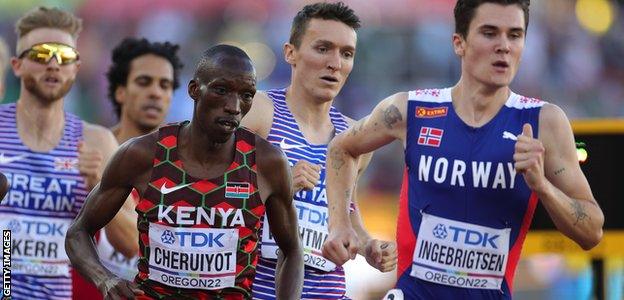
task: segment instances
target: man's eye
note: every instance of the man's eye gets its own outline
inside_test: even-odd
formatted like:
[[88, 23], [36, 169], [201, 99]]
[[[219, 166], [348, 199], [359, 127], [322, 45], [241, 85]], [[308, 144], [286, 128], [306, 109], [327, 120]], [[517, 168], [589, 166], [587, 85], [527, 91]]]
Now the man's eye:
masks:
[[243, 94], [243, 100], [247, 101], [248, 102], [253, 100], [254, 95], [250, 93], [247, 93]]
[[221, 95], [227, 94], [225, 93], [227, 92], [225, 88], [221, 87], [216, 87], [212, 89], [218, 94]]

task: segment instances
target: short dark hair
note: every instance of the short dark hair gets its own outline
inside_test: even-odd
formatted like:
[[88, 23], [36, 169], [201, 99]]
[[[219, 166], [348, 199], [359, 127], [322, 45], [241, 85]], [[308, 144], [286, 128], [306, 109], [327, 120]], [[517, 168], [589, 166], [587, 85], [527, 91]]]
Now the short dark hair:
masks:
[[200, 59], [196, 65], [194, 76], [196, 78], [200, 76], [205, 71], [213, 66], [215, 62], [219, 58], [223, 56], [240, 58], [251, 62], [251, 59], [245, 51], [238, 47], [232, 45], [224, 44], [218, 44], [204, 51]]
[[111, 101], [117, 116], [121, 117], [121, 105], [116, 101], [115, 94], [118, 87], [126, 85], [130, 71], [130, 65], [133, 59], [146, 54], [151, 54], [165, 58], [171, 63], [174, 72], [173, 77], [173, 89], [179, 88], [179, 72], [183, 66], [180, 59], [177, 55], [178, 45], [167, 42], [151, 42], [144, 38], [139, 39], [135, 38], [126, 38], [112, 50], [112, 63], [106, 75], [108, 80], [108, 96]]
[[303, 36], [311, 19], [333, 20], [341, 22], [356, 30], [361, 26], [359, 18], [351, 8], [341, 2], [333, 3], [319, 2], [304, 6], [296, 15], [293, 19], [289, 43], [295, 46], [295, 48], [299, 48]]
[[492, 3], [506, 6], [509, 5], [517, 5], [524, 11], [525, 27], [525, 32], [528, 28], [529, 20], [529, 10], [530, 0], [458, 0], [454, 9], [455, 27], [455, 32], [465, 38], [468, 33], [469, 26], [474, 17], [476, 9], [481, 5], [485, 3]]

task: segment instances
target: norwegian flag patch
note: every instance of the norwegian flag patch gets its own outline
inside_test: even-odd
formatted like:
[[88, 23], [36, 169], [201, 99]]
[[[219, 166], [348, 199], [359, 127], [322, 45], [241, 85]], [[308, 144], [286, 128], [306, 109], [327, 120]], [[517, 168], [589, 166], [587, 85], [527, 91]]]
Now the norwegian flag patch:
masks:
[[248, 182], [227, 182], [225, 190], [225, 197], [227, 198], [231, 198], [248, 199], [250, 194], [250, 186]]
[[418, 144], [426, 146], [438, 147], [440, 146], [444, 130], [436, 128], [428, 127], [421, 127], [420, 132], [418, 139]]

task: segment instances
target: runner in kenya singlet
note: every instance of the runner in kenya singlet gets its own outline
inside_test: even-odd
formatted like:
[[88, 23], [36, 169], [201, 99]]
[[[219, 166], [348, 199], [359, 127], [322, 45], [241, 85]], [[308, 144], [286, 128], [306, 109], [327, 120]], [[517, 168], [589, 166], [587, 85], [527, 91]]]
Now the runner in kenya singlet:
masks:
[[454, 110], [451, 98], [451, 89], [413, 91], [409, 93], [405, 157], [406, 169], [401, 196], [397, 229], [398, 253], [398, 287], [403, 291], [405, 299], [510, 299], [514, 274], [524, 240], [530, 224], [538, 198], [528, 188], [521, 174], [515, 173], [513, 157], [516, 138], [522, 131], [523, 124], [528, 123], [532, 125], [536, 138], [540, 109], [545, 102], [511, 93], [505, 104], [493, 119], [479, 128], [470, 127], [461, 120]]
[[10, 183], [8, 193], [0, 204], [0, 228], [11, 230], [11, 299], [72, 299], [72, 273], [68, 256], [65, 251], [65, 238], [68, 227], [83, 206], [87, 193], [84, 180], [79, 173], [77, 144], [82, 138], [82, 121], [72, 114], [65, 113], [65, 123], [62, 136], [57, 146], [48, 152], [34, 152], [22, 143], [17, 131], [16, 122], [16, 104], [0, 105], [0, 171], [6, 175]]
[[[294, 203], [298, 218], [299, 230], [304, 250], [304, 281], [301, 299], [343, 299], [346, 291], [344, 270], [323, 257], [321, 252], [322, 246], [328, 234], [327, 224], [328, 216], [325, 176], [325, 168], [327, 145], [313, 145], [306, 141], [287, 105], [285, 98], [286, 89], [267, 90], [267, 95], [272, 99], [274, 108], [273, 122], [267, 140], [273, 144], [281, 148], [286, 155], [291, 166], [295, 165], [299, 160], [304, 160], [321, 166], [320, 180], [312, 191], [301, 190], [294, 194]], [[261, 256], [258, 263], [256, 278], [253, 289], [255, 299], [275, 299], [275, 275], [277, 252], [277, 245], [270, 234], [269, 225], [265, 218], [262, 229]], [[343, 115], [332, 106], [329, 113], [336, 135], [349, 127]]]
[[258, 232], [265, 208], [257, 189], [255, 154], [255, 135], [247, 130], [240, 128], [235, 133], [236, 151], [234, 160], [222, 176], [210, 179], [194, 178], [185, 171], [178, 155], [177, 138], [180, 128], [189, 121], [161, 128], [150, 182], [141, 200], [137, 205], [140, 253], [138, 266], [139, 272], [135, 280], [146, 294], [142, 299], [150, 298], [191, 299], [250, 299], [257, 259]]

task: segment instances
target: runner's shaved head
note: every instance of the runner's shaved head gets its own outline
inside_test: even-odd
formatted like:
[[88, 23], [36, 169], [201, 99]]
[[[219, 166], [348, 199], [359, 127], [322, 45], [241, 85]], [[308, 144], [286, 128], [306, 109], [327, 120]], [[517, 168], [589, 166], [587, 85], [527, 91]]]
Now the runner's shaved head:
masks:
[[236, 46], [221, 44], [207, 49], [203, 54], [196, 66], [194, 76], [196, 78], [207, 78], [204, 76], [208, 75], [209, 71], [219, 68], [225, 67], [234, 69], [245, 70], [254, 70], [251, 59], [246, 52]]

